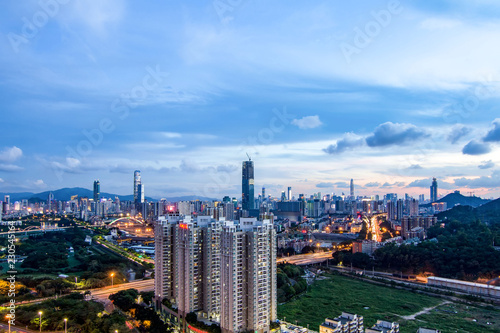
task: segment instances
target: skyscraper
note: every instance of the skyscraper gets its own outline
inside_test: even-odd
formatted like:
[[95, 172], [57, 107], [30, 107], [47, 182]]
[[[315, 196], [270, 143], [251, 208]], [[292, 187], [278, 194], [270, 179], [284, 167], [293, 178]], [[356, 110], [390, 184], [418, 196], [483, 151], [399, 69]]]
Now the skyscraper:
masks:
[[213, 320], [218, 320], [220, 313], [220, 296], [221, 292], [220, 283], [220, 240], [221, 226], [220, 222], [214, 220], [209, 216], [200, 216], [192, 222], [189, 217], [177, 225], [174, 236], [174, 266], [175, 298], [179, 313], [183, 318], [187, 314], [194, 311], [202, 311]]
[[134, 202], [137, 203], [138, 203], [140, 198], [139, 195], [139, 186], [141, 183], [141, 177], [140, 172], [141, 171], [138, 170], [134, 171]]
[[242, 210], [249, 210], [254, 209], [254, 165], [250, 158], [249, 161], [244, 161], [242, 165]]
[[138, 185], [138, 203], [143, 203], [145, 200], [145, 187], [142, 183]]
[[208, 216], [199, 216], [193, 219], [179, 215], [171, 215], [159, 219], [155, 226], [155, 305], [160, 308], [163, 299], [168, 299], [176, 306], [178, 319], [182, 326], [186, 313], [199, 312], [203, 317], [220, 324], [222, 331], [226, 333], [238, 333], [251, 331], [259, 333], [269, 333], [269, 322], [276, 320], [277, 299], [276, 262], [276, 234], [271, 220], [259, 221], [255, 218], [241, 218], [239, 223], [230, 221], [218, 221]]
[[93, 186], [93, 198], [95, 203], [99, 202], [100, 198], [100, 184], [99, 180], [95, 180]]
[[431, 203], [437, 201], [437, 196], [438, 186], [436, 178], [433, 178], [432, 185], [431, 183], [430, 190], [430, 199]]
[[353, 179], [351, 179], [350, 182], [350, 196], [353, 201], [354, 199], [354, 186]]
[[3, 210], [4, 212], [8, 212], [10, 209], [10, 195], [5, 195], [4, 198], [3, 206]]
[[292, 200], [292, 188], [290, 187], [288, 187], [287, 192], [287, 200], [290, 201]]
[[254, 218], [241, 218], [239, 225], [227, 221], [223, 227], [221, 238], [221, 329], [223, 333], [249, 332], [264, 333], [269, 331], [269, 323], [277, 319], [276, 245], [276, 233], [270, 220], [258, 221]]
[[265, 201], [266, 201], [265, 187], [262, 187], [262, 200]]

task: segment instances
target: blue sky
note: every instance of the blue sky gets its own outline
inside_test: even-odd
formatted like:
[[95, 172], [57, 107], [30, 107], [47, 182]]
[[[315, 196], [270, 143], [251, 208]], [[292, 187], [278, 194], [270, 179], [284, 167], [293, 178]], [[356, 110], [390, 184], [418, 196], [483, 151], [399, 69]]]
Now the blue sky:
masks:
[[131, 194], [133, 170], [140, 169], [148, 196], [161, 197], [196, 194], [214, 197], [241, 195], [241, 163], [249, 153], [255, 162], [257, 193], [263, 185], [272, 196], [292, 185], [294, 194], [316, 192], [342, 194], [351, 178], [355, 180], [357, 194], [411, 193], [428, 195], [431, 177], [438, 177], [441, 195], [456, 189], [487, 197], [500, 197], [500, 114], [499, 109], [500, 47], [500, 4], [492, 0], [474, 1], [358, 1], [351, 3], [324, 1], [291, 1], [272, 3], [265, 1], [158, 1], [140, 2], [121, 0], [46, 0], [38, 1], [7, 1], [0, 15], [0, 97], [2, 102], [0, 156], [0, 192], [38, 191], [77, 186], [90, 188], [94, 179], [100, 179], [102, 192]]

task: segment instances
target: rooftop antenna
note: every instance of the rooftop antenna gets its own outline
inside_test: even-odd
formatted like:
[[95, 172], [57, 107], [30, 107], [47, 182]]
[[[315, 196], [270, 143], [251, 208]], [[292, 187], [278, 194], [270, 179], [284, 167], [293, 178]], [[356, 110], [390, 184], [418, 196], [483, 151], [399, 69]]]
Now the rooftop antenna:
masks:
[[248, 158], [250, 162], [251, 160], [251, 158], [248, 153], [246, 153], [246, 154]]

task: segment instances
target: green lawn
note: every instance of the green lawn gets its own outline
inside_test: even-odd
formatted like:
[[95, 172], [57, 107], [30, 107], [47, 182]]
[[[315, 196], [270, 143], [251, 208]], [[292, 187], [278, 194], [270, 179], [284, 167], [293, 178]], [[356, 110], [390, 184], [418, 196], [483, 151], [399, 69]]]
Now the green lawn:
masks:
[[[400, 317], [414, 314], [426, 308], [442, 304], [442, 299], [377, 285], [343, 276], [335, 275], [326, 275], [326, 279], [317, 281], [310, 287], [308, 292], [299, 298], [286, 304], [278, 306], [278, 318], [294, 323], [296, 319], [298, 324], [318, 331], [320, 325], [326, 317], [332, 318], [338, 316], [344, 311], [358, 314], [364, 316], [365, 327], [371, 327], [378, 319], [400, 322], [400, 332], [414, 333], [418, 327], [436, 328], [445, 332], [500, 332], [500, 311], [480, 309], [480, 308], [451, 303], [442, 305], [427, 313], [419, 316], [414, 320], [405, 320]], [[485, 325], [488, 321], [494, 324]], [[477, 322], [471, 320], [476, 318]]]

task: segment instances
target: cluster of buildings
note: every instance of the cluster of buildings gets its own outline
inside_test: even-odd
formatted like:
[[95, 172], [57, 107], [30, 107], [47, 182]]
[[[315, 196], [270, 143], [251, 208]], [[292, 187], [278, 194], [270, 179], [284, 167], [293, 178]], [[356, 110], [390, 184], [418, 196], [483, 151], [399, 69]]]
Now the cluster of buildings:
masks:
[[[399, 333], [399, 324], [396, 322], [392, 322], [379, 320], [370, 328], [364, 328], [363, 316], [355, 314], [343, 312], [340, 316], [333, 319], [329, 318], [326, 318], [324, 323], [320, 325], [319, 333]], [[440, 333], [439, 330], [423, 328], [419, 328], [417, 333]]]
[[[270, 333], [270, 323], [277, 320], [276, 245], [276, 235], [272, 219], [242, 218], [236, 221], [216, 220], [209, 216], [199, 216], [195, 218], [175, 214], [159, 218], [155, 226], [155, 303], [157, 309], [165, 319], [187, 331], [197, 332], [185, 320], [188, 313], [195, 313], [200, 321], [218, 324], [223, 332], [243, 332]], [[173, 305], [168, 307], [165, 303]]]

